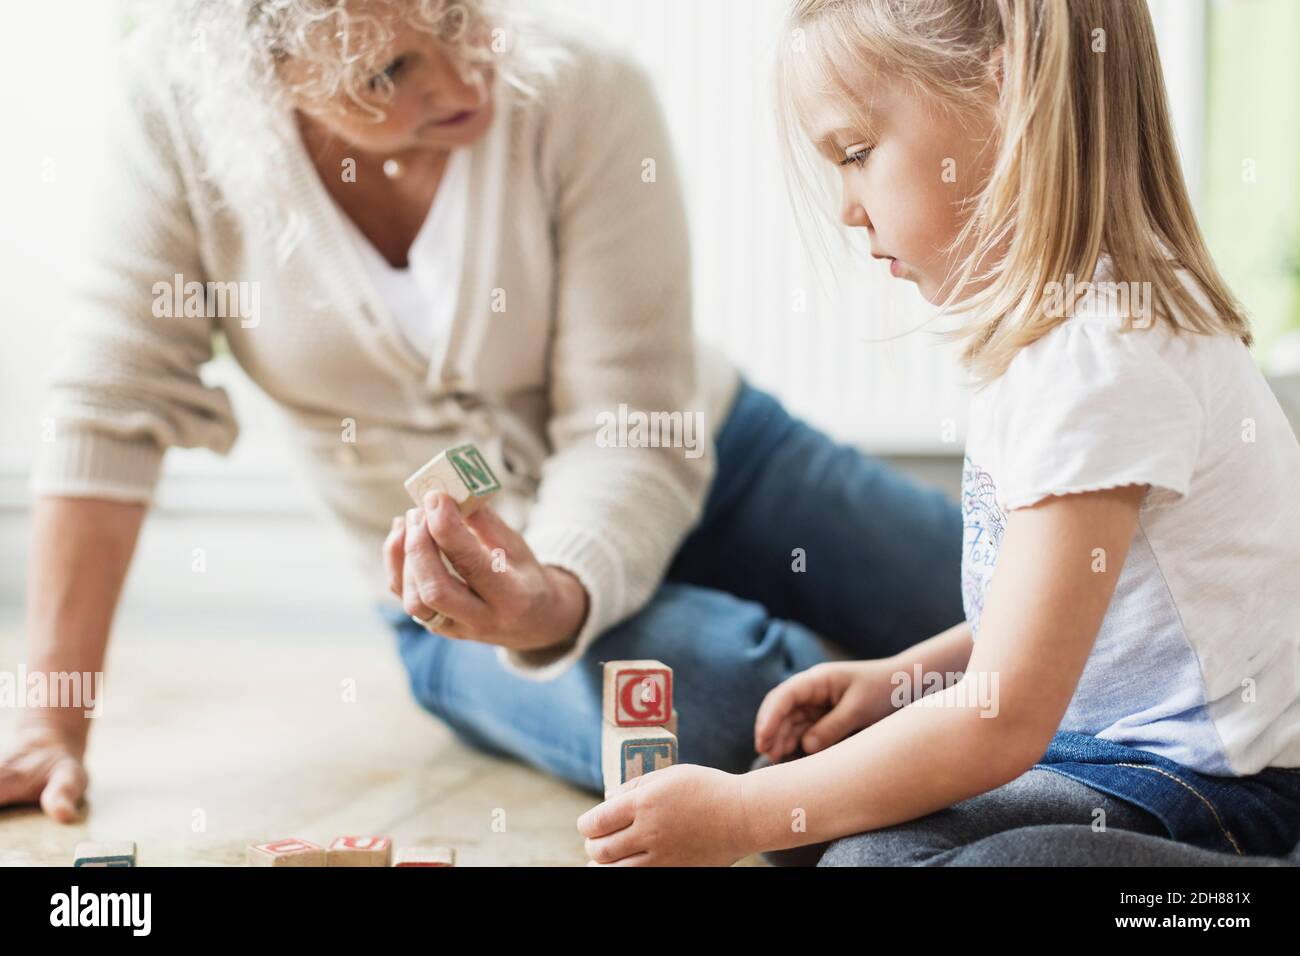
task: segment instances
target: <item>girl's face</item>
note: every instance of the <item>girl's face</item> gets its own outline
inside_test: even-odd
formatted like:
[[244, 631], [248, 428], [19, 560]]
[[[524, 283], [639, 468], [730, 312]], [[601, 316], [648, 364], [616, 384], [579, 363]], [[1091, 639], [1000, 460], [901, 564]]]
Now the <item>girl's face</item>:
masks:
[[[342, 92], [329, 102], [299, 101], [297, 108], [327, 130], [363, 152], [392, 153], [412, 149], [449, 149], [469, 145], [481, 137], [491, 125], [494, 109], [491, 93], [492, 75], [490, 69], [463, 76], [435, 38], [406, 24], [396, 27], [392, 40], [374, 59], [380, 65], [361, 93], [366, 102], [383, 113], [381, 122]], [[283, 67], [289, 82], [300, 81], [307, 66], [291, 61]], [[389, 84], [393, 92], [387, 98], [380, 92]]]
[[[846, 226], [867, 230], [872, 257], [889, 261], [891, 275], [916, 283], [922, 295], [933, 304], [945, 300], [955, 281], [954, 271], [969, 249], [948, 249], [965, 223], [970, 202], [988, 180], [994, 153], [993, 96], [972, 105], [960, 120], [937, 99], [878, 71], [856, 86], [862, 103], [855, 110], [823, 98], [818, 102], [806, 102], [809, 130], [819, 151], [838, 166], [841, 183], [841, 219]], [[853, 118], [866, 108], [866, 130]], [[974, 284], [963, 291], [963, 297], [979, 287]]]

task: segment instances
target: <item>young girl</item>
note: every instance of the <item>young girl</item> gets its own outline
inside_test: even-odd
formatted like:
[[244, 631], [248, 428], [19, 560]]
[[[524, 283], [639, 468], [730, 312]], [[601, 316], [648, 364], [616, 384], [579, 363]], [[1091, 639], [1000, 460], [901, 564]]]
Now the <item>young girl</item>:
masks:
[[[889, 659], [818, 665], [772, 690], [756, 719], [755, 746], [773, 764], [740, 776], [683, 764], [630, 781], [578, 821], [592, 861], [603, 864], [728, 864], [751, 852], [834, 842], [823, 863], [1154, 862], [1168, 855], [1115, 859], [1114, 847], [1182, 849], [1221, 861], [1224, 853], [1284, 855], [1300, 840], [1300, 505], [1294, 491], [1300, 447], [1250, 355], [1248, 323], [1214, 267], [1195, 223], [1173, 139], [1147, 5], [1120, 0], [796, 0], [779, 73], [788, 117], [841, 179], [843, 222], [930, 301], [962, 314], [963, 361], [977, 383], [964, 471], [963, 594], [967, 621]], [[684, 733], [708, 733], [682, 714]]]

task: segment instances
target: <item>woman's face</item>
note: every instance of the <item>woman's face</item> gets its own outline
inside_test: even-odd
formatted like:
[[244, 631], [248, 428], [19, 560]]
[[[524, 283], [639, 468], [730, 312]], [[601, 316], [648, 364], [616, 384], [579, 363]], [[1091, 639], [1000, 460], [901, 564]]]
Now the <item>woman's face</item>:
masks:
[[[372, 60], [380, 65], [361, 91], [365, 102], [383, 113], [381, 121], [343, 92], [327, 102], [299, 100], [297, 108], [337, 137], [364, 152], [393, 153], [413, 149], [449, 149], [473, 144], [491, 125], [495, 106], [491, 97], [492, 70], [488, 67], [463, 76], [440, 43], [428, 34], [404, 23], [395, 25], [393, 38]], [[301, 82], [308, 67], [301, 62], [289, 61], [282, 67], [289, 83]], [[357, 43], [365, 43], [364, 26], [359, 26]], [[392, 92], [388, 97], [382, 91], [390, 85]]]
[[867, 109], [867, 127], [851, 118], [861, 111], [823, 97], [820, 102], [804, 99], [808, 132], [821, 153], [839, 167], [841, 186], [841, 220], [847, 227], [866, 229], [873, 258], [889, 260], [891, 275], [914, 282], [928, 302], [942, 303], [955, 281], [954, 270], [970, 250], [950, 248], [969, 215], [969, 204], [988, 180], [992, 158], [993, 112], [978, 104], [959, 122], [950, 110], [908, 85], [877, 72], [856, 86]]

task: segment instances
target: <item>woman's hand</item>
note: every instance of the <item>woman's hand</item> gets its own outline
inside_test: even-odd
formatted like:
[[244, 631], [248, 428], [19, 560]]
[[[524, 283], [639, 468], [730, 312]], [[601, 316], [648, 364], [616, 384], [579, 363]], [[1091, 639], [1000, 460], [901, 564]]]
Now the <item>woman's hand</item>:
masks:
[[892, 713], [891, 693], [898, 667], [887, 659], [864, 661], [822, 663], [793, 676], [770, 691], [759, 708], [755, 724], [755, 749], [775, 764], [800, 747], [809, 754], [822, 750]]
[[82, 761], [85, 747], [85, 735], [63, 729], [54, 721], [36, 718], [20, 723], [16, 740], [11, 748], [0, 760], [0, 806], [39, 803], [45, 814], [58, 822], [70, 823], [79, 819], [81, 814], [80, 803], [86, 791], [88, 780]]
[[[423, 622], [439, 612], [451, 620], [437, 627], [438, 633], [451, 638], [480, 641], [520, 651], [537, 650], [571, 642], [580, 630], [587, 613], [588, 595], [578, 579], [562, 569], [540, 565], [523, 538], [506, 524], [489, 505], [480, 507], [470, 518], [463, 517], [453, 500], [445, 494], [429, 493], [422, 508], [410, 509], [404, 518], [395, 518], [383, 549], [390, 589], [401, 598], [405, 611]], [[463, 580], [458, 580], [443, 562], [444, 555]]]
[[576, 823], [592, 865], [643, 866], [729, 866], [751, 852], [744, 818], [741, 776], [694, 765], [675, 765], [630, 780], [611, 793], [605, 802], [583, 814]]

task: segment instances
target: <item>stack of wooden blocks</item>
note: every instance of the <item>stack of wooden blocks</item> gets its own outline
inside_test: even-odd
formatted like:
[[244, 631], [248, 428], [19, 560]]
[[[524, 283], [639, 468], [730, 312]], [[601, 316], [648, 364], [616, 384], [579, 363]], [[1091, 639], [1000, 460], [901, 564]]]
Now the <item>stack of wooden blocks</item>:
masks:
[[677, 713], [673, 706], [671, 668], [656, 660], [606, 661], [603, 676], [602, 767], [606, 796], [626, 781], [676, 763], [678, 758], [677, 735]]

